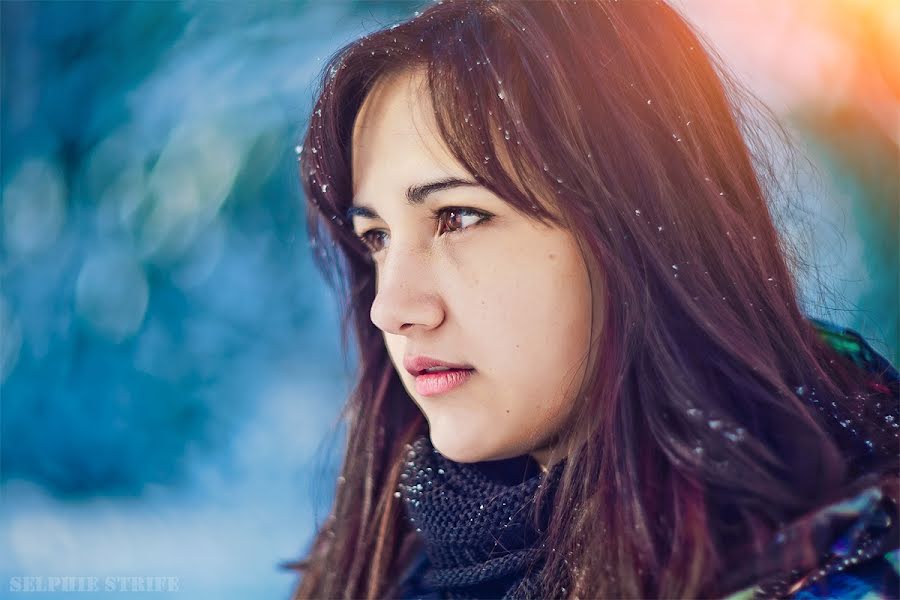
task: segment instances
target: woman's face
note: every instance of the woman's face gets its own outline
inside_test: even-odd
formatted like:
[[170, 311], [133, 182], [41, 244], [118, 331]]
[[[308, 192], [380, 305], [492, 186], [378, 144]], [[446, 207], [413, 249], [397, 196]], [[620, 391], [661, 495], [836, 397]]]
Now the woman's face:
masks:
[[[570, 409], [584, 373], [590, 336], [591, 296], [588, 272], [574, 237], [568, 231], [533, 223], [488, 190], [475, 184], [470, 174], [452, 158], [438, 135], [430, 99], [422, 85], [422, 74], [418, 70], [384, 78], [368, 96], [355, 122], [352, 140], [353, 206], [368, 208], [374, 216], [353, 215], [353, 226], [357, 234], [369, 233], [377, 279], [377, 293], [369, 316], [383, 333], [386, 347], [407, 391], [426, 417], [433, 446], [452, 461], [467, 462], [501, 459], [529, 453], [545, 465], [554, 435]], [[436, 394], [417, 386], [416, 377], [408, 371], [403, 360], [421, 355], [474, 368], [457, 387]], [[434, 190], [420, 187], [450, 178], [473, 183]], [[451, 207], [468, 210], [454, 213], [445, 210], [435, 221], [435, 213]], [[418, 196], [407, 191], [419, 187]]]

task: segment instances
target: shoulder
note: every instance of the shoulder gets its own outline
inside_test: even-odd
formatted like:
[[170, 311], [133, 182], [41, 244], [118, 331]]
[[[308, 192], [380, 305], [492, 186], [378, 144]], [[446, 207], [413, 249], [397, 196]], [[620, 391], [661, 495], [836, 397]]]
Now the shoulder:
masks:
[[[820, 508], [780, 529], [757, 562], [780, 565], [776, 569], [762, 568], [768, 573], [751, 586], [727, 596], [727, 600], [747, 600], [755, 598], [794, 598], [800, 600], [832, 598], [873, 600], [900, 597], [900, 567], [897, 562], [900, 545], [900, 511], [898, 507], [896, 475], [886, 475], [843, 499]], [[815, 555], [797, 549], [811, 546]]]
[[831, 322], [815, 318], [807, 317], [807, 319], [814, 328], [819, 337], [832, 349], [851, 361], [864, 372], [879, 375], [889, 383], [896, 384], [900, 379], [897, 369], [883, 356], [873, 349], [866, 339], [858, 332], [850, 328], [841, 326]]
[[898, 566], [898, 550], [896, 549], [844, 570], [826, 574], [818, 580], [800, 588], [792, 597], [797, 600], [814, 600], [830, 598], [875, 600], [900, 597], [900, 566]]
[[[786, 597], [795, 600], [883, 600], [900, 598], [900, 565], [897, 560], [900, 550], [896, 549], [843, 569], [829, 572], [823, 569], [814, 572], [816, 578], [809, 577], [802, 582], [796, 590], [776, 597]], [[771, 592], [758, 586], [752, 586], [728, 596], [724, 600], [750, 600], [772, 597]]]

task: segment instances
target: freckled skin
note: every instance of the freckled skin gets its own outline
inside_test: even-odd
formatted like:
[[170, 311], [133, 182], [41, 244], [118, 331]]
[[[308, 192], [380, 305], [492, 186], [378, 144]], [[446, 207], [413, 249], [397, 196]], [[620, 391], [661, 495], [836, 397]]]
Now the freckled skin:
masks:
[[[573, 398], [583, 377], [590, 335], [591, 297], [588, 271], [575, 238], [566, 230], [539, 225], [516, 212], [500, 198], [483, 188], [453, 188], [435, 193], [421, 206], [407, 206], [404, 197], [407, 186], [453, 176], [471, 180], [471, 176], [453, 159], [438, 136], [428, 93], [417, 91], [422, 82], [421, 72], [406, 72], [382, 80], [365, 101], [354, 126], [352, 141], [353, 192], [357, 202], [374, 207], [381, 219], [353, 218], [357, 234], [373, 229], [386, 231], [381, 251], [376, 253], [377, 293], [370, 314], [372, 322], [382, 331], [388, 352], [405, 388], [428, 420], [432, 444], [449, 459], [464, 463], [500, 459], [530, 453], [543, 464], [549, 452], [547, 445], [572, 406]], [[416, 394], [414, 379], [402, 366], [405, 354], [422, 354], [475, 367], [476, 371], [466, 384], [445, 394], [427, 397]], [[476, 226], [476, 216], [456, 223], [457, 232], [439, 234], [439, 225], [430, 219], [431, 211], [450, 206], [462, 206], [494, 215], [490, 221]]]

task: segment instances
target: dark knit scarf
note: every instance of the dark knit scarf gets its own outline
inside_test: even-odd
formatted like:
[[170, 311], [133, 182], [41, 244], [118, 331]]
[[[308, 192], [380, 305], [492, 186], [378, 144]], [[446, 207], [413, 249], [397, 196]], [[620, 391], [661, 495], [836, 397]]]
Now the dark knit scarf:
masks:
[[[542, 537], [550, 516], [550, 508], [563, 463], [559, 463], [545, 475], [534, 460], [527, 456], [504, 460], [465, 464], [449, 460], [432, 447], [428, 436], [423, 436], [407, 447], [406, 463], [400, 477], [400, 494], [403, 498], [409, 520], [423, 538], [430, 565], [424, 576], [425, 583], [450, 598], [538, 598], [539, 579], [545, 556]], [[535, 495], [541, 486], [550, 486], [551, 491], [542, 507], [535, 507]], [[535, 528], [532, 518], [533, 511], [539, 512], [539, 525]]]

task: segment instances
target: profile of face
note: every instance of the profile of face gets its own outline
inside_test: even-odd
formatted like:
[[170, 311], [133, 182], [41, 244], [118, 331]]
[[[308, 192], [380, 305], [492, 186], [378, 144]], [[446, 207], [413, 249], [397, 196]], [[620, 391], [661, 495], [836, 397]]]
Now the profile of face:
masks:
[[[384, 77], [367, 97], [355, 121], [352, 138], [353, 205], [369, 209], [353, 216], [354, 231], [365, 237], [373, 253], [377, 284], [370, 319], [383, 333], [386, 348], [407, 392], [427, 418], [433, 446], [452, 461], [469, 462], [504, 459], [528, 453], [545, 465], [557, 430], [570, 411], [584, 373], [591, 334], [591, 295], [589, 274], [577, 242], [569, 231], [530, 220], [487, 189], [476, 184], [471, 175], [452, 157], [438, 133], [430, 97], [424, 90], [422, 71], [408, 71]], [[417, 391], [416, 378], [404, 367], [404, 358], [421, 355], [474, 368], [460, 385], [439, 393]], [[459, 180], [450, 185], [428, 186], [449, 179]]]

